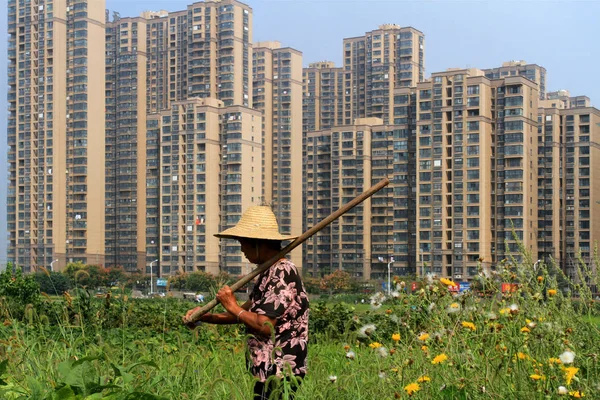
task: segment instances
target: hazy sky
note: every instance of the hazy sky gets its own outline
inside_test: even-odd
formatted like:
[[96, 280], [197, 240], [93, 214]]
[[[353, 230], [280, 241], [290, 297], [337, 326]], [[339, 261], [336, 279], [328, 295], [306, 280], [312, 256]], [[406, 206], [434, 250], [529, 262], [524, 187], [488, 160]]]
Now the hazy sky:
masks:
[[[425, 57], [426, 75], [453, 67], [491, 68], [509, 60], [523, 60], [543, 66], [547, 69], [547, 90], [569, 89], [573, 95], [588, 95], [596, 106], [600, 100], [600, 79], [596, 76], [600, 59], [600, 0], [511, 1], [501, 0], [490, 1], [362, 0], [358, 1], [330, 0], [247, 0], [254, 14], [253, 41], [275, 40], [304, 52], [304, 65], [314, 61], [329, 60], [341, 64], [342, 38], [362, 35], [384, 23], [393, 23], [403, 26], [411, 26], [425, 33]], [[123, 16], [137, 16], [141, 11], [164, 9], [174, 11], [185, 9], [192, 1], [172, 0], [106, 0], [106, 7], [112, 11], [118, 11]], [[6, 263], [6, 172], [0, 175], [0, 268]], [[0, 99], [0, 166], [6, 171], [6, 89]], [[3, 39], [0, 46], [0, 87], [6, 88], [6, 54], [7, 42]], [[0, 32], [6, 32], [6, 1], [0, 7]]]

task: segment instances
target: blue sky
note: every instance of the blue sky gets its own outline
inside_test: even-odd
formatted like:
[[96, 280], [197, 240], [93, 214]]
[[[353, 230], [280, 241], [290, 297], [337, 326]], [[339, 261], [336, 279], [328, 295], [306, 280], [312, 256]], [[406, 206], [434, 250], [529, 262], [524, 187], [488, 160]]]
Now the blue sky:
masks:
[[[494, 0], [487, 1], [421, 0], [362, 0], [358, 1], [338, 0], [246, 0], [253, 9], [254, 21], [254, 41], [277, 40], [303, 52], [305, 65], [313, 61], [330, 60], [340, 65], [342, 53], [342, 38], [362, 35], [385, 22], [414, 27], [424, 32], [426, 43], [426, 75], [454, 67], [491, 68], [509, 60], [522, 60], [544, 66], [547, 70], [547, 90], [569, 89], [573, 95], [588, 95], [596, 107], [600, 102], [600, 80], [596, 75], [600, 61], [600, 1], [594, 0], [551, 1], [531, 0], [522, 1]], [[106, 0], [108, 10], [120, 12], [122, 16], [137, 16], [141, 11], [163, 9], [174, 11], [185, 9], [192, 1], [172, 0]], [[0, 269], [5, 263], [6, 255], [6, 172], [0, 175]], [[0, 166], [6, 171], [6, 88], [0, 96]], [[0, 56], [0, 87], [6, 87], [6, 58]], [[6, 3], [0, 6], [0, 32], [6, 32]], [[7, 42], [3, 39], [0, 43], [0, 53], [6, 55]]]

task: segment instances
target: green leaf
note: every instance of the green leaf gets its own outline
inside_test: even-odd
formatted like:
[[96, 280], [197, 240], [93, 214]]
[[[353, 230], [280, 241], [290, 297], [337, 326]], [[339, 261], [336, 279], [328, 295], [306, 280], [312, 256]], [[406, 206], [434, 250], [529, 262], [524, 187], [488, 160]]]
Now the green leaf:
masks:
[[8, 365], [8, 359], [6, 359], [1, 362], [0, 363], [0, 376], [1, 376], [6, 372]]

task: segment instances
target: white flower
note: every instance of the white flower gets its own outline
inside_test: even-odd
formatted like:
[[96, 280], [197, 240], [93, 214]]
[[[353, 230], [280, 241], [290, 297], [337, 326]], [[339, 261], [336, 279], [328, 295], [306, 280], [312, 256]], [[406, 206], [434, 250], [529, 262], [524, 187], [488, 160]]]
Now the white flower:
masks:
[[351, 359], [355, 359], [356, 355], [354, 351], [351, 350], [346, 353], [346, 358]]
[[380, 347], [376, 349], [376, 350], [379, 355], [379, 356], [383, 357], [387, 357], [388, 355], [388, 350], [384, 347]]
[[330, 382], [335, 383], [337, 379], [337, 376], [333, 375], [330, 375], [329, 378]]
[[498, 318], [496, 314], [493, 312], [488, 312], [486, 316], [489, 320], [496, 320]]
[[459, 311], [460, 311], [460, 305], [457, 303], [453, 303], [448, 306], [447, 311], [449, 313], [455, 313]]
[[426, 279], [427, 283], [433, 283], [434, 277], [434, 275], [430, 273], [427, 273], [426, 275]]
[[391, 293], [391, 295], [394, 299], [398, 299], [400, 297], [400, 293], [397, 291], [395, 291]]
[[376, 329], [376, 326], [373, 324], [368, 324], [360, 328], [359, 332], [359, 336], [363, 337], [367, 337], [371, 336]]
[[380, 377], [378, 378], [385, 379], [386, 375], [385, 372], [381, 371], [380, 371], [378, 375]]
[[436, 304], [434, 303], [430, 303], [430, 305], [428, 307], [428, 311], [431, 312], [436, 306]]
[[571, 351], [567, 350], [560, 355], [559, 358], [562, 364], [569, 364], [573, 363], [575, 357], [575, 353]]
[[567, 388], [563, 386], [559, 386], [558, 389], [558, 394], [560, 395], [564, 395], [568, 394], [568, 390]]
[[400, 323], [401, 321], [399, 317], [395, 314], [391, 314], [393, 315], [390, 315], [390, 320], [395, 323]]
[[509, 309], [512, 311], [517, 311], [519, 310], [519, 306], [517, 304], [514, 304], [510, 305]]

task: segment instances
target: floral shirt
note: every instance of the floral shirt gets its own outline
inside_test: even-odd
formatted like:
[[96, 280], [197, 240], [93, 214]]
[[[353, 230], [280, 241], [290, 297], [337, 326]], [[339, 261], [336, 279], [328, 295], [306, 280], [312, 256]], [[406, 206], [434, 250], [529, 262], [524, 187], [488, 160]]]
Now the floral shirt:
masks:
[[259, 276], [250, 297], [251, 303], [250, 311], [263, 315], [276, 320], [275, 329], [275, 341], [270, 337], [255, 335], [249, 329], [248, 349], [249, 358], [248, 362], [251, 373], [263, 383], [271, 375], [283, 376], [291, 370], [293, 374], [303, 376], [306, 372], [306, 367], [308, 332], [309, 299], [296, 267], [292, 262], [286, 259], [281, 259]]

